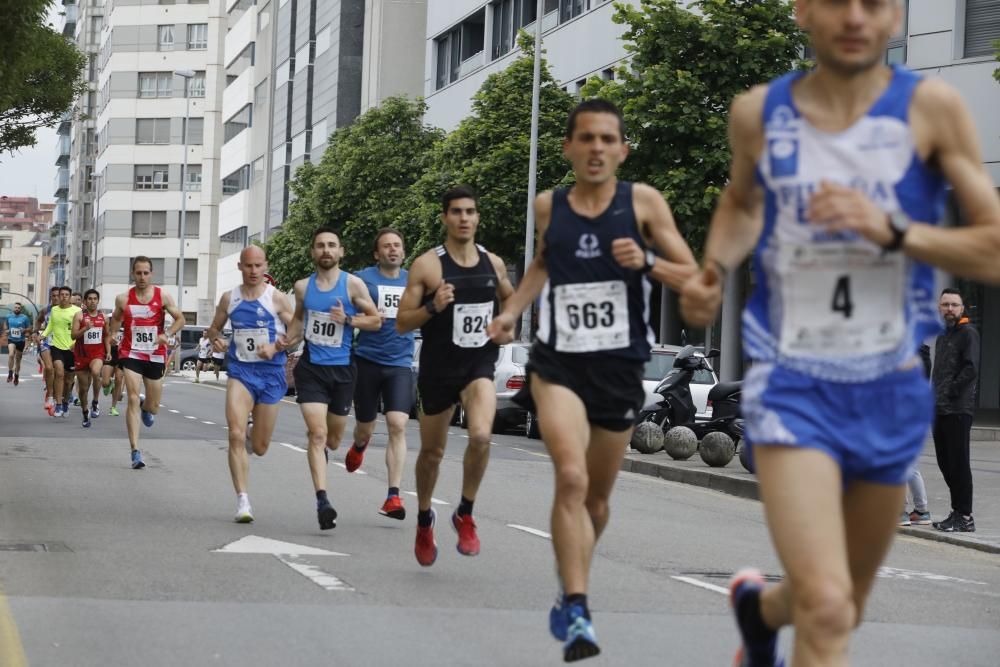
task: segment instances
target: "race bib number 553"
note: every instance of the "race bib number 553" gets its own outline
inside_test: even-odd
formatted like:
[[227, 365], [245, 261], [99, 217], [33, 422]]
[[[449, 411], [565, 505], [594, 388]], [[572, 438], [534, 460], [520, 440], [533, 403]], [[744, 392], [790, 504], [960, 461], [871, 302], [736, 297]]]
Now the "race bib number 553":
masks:
[[376, 305], [379, 311], [384, 314], [387, 319], [394, 319], [397, 317], [400, 299], [405, 287], [400, 286], [378, 285], [378, 300]]

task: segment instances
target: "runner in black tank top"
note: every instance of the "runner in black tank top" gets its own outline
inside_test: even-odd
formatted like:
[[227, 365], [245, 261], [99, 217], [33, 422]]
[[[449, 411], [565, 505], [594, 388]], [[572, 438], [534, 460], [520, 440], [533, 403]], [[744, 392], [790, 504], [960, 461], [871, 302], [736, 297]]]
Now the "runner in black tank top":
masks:
[[[601, 99], [582, 102], [570, 115], [563, 150], [575, 169], [576, 184], [572, 189], [540, 194], [535, 203], [539, 248], [518, 289], [489, 327], [492, 339], [501, 343], [511, 340], [518, 315], [541, 295], [538, 333], [528, 363], [528, 380], [544, 441], [557, 471], [552, 530], [561, 588], [560, 596], [550, 613], [550, 632], [563, 643], [564, 661], [571, 662], [599, 654], [586, 597], [590, 558], [609, 517], [608, 501], [631, 434], [634, 419], [643, 402], [642, 371], [652, 338], [649, 324], [649, 276], [677, 289], [697, 269], [692, 254], [680, 235], [661, 193], [646, 185], [617, 182], [615, 172], [628, 153], [621, 114], [615, 106]], [[586, 469], [586, 494], [579, 493], [581, 470]], [[589, 437], [578, 436], [582, 422], [590, 423]], [[657, 258], [650, 246], [658, 248], [666, 259]]]
[[420, 413], [421, 448], [416, 467], [419, 514], [415, 554], [420, 565], [429, 566], [436, 560], [437, 548], [433, 534], [434, 512], [430, 504], [438, 469], [446, 446], [448, 428], [455, 405], [461, 400], [467, 417], [469, 442], [466, 452], [461, 503], [450, 519], [459, 536], [458, 551], [464, 555], [477, 556], [480, 546], [471, 510], [488, 461], [490, 437], [496, 409], [494, 370], [498, 349], [486, 332], [499, 304], [513, 293], [503, 261], [475, 243], [475, 232], [479, 222], [476, 194], [462, 185], [444, 194], [442, 219], [448, 235], [444, 244], [423, 254], [412, 264], [397, 315], [397, 329], [401, 334], [421, 327], [423, 337], [418, 382]]

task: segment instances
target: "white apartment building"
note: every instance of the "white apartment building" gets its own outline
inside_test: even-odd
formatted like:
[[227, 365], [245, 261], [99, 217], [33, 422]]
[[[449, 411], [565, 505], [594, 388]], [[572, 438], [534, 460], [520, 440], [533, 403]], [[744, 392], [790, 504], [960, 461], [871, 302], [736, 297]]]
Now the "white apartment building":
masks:
[[214, 312], [218, 205], [221, 187], [218, 167], [221, 100], [221, 62], [225, 17], [217, 14], [218, 3], [207, 0], [105, 0], [97, 63], [96, 138], [96, 266], [94, 285], [102, 294], [102, 307], [112, 307], [114, 296], [129, 287], [131, 259], [141, 254], [152, 258], [155, 282], [177, 299], [190, 322], [207, 322]]
[[416, 96], [422, 93], [424, 36], [426, 0], [216, 0], [225, 23], [224, 66], [221, 121], [221, 199], [218, 232], [218, 278], [214, 289], [218, 295], [239, 283], [238, 253], [251, 242], [264, 240], [285, 221], [292, 196], [288, 184], [299, 165], [320, 159], [330, 134], [388, 96], [403, 93]]

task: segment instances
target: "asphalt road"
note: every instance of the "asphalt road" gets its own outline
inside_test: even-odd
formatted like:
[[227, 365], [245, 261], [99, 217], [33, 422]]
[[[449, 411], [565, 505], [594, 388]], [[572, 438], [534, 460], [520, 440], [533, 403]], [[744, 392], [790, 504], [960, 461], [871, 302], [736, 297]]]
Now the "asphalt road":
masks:
[[[544, 665], [561, 663], [561, 649], [547, 632], [547, 612], [556, 591], [548, 527], [552, 472], [540, 441], [498, 434], [475, 511], [483, 547], [476, 559], [458, 555], [447, 519], [459, 496], [464, 431], [453, 429], [437, 489], [439, 559], [432, 568], [419, 568], [413, 556], [416, 498], [403, 495], [411, 514], [401, 523], [376, 514], [385, 494], [384, 424], [380, 424], [360, 475], [342, 469], [343, 449], [331, 461], [329, 491], [340, 516], [335, 531], [319, 531], [303, 448], [304, 432], [297, 405], [284, 403], [270, 452], [252, 461], [249, 486], [257, 522], [245, 526], [232, 523], [235, 502], [226, 463], [222, 384], [169, 377], [158, 422], [141, 434], [147, 469], [130, 470], [123, 417], [101, 416], [90, 430], [81, 429], [78, 409], [65, 420], [50, 419], [41, 409], [40, 380], [27, 376], [19, 387], [0, 384], [0, 665], [14, 665], [21, 646], [30, 665], [331, 665], [342, 666]], [[748, 563], [780, 575], [757, 502], [623, 472], [613, 501], [612, 519], [594, 562], [590, 598], [603, 654], [587, 665], [729, 665], [738, 639], [723, 592], [729, 574]], [[857, 665], [996, 665], [1000, 649], [1000, 557], [901, 536], [895, 545], [851, 650]], [[412, 490], [417, 431], [412, 421], [404, 492]]]

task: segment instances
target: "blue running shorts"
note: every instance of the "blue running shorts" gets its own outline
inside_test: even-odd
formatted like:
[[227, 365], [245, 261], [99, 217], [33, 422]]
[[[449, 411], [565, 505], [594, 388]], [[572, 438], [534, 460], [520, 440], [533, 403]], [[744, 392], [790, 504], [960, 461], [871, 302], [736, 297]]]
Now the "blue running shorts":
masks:
[[[272, 405], [277, 403], [287, 394], [287, 386], [284, 366], [278, 366], [270, 364], [241, 364], [231, 361], [227, 369], [228, 377], [238, 381], [245, 387], [252, 397], [254, 404]], [[248, 369], [244, 366], [253, 366]]]
[[759, 363], [751, 368], [744, 379], [742, 408], [751, 459], [754, 444], [809, 448], [825, 452], [841, 467], [844, 485], [856, 480], [892, 485], [905, 484], [910, 466], [922, 450], [934, 418], [934, 399], [932, 389], [919, 363], [912, 369], [897, 371], [872, 381], [861, 383], [832, 382], [811, 377], [774, 364]]

